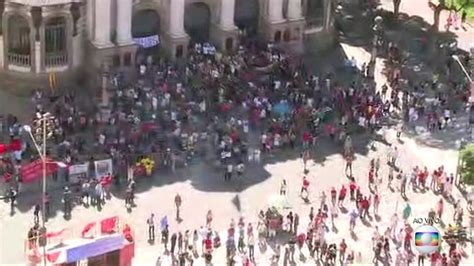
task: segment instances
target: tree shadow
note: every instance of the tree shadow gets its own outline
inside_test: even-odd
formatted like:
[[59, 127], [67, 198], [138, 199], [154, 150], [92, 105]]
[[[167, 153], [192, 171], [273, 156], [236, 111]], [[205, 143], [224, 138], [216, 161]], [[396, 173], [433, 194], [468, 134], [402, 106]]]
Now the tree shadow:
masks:
[[[454, 84], [464, 84], [464, 74], [451, 55], [456, 54], [461, 58], [465, 57], [469, 52], [459, 49], [448, 49], [449, 44], [457, 43], [457, 33], [446, 31], [434, 31], [432, 25], [419, 16], [410, 16], [405, 13], [401, 13], [396, 18], [392, 12], [381, 9], [371, 14], [349, 3], [344, 5], [343, 9], [336, 19], [336, 26], [341, 42], [362, 48], [369, 53], [372, 53], [373, 32], [374, 18], [380, 15], [383, 19], [384, 38], [387, 44], [392, 42], [401, 52], [401, 77], [399, 81], [402, 88], [411, 91], [415, 87], [421, 88], [420, 84], [426, 82], [432, 83], [434, 75], [438, 77], [438, 83], [436, 87], [426, 86], [424, 90], [426, 98], [438, 97], [439, 93], [444, 93], [448, 99], [448, 107], [459, 113], [452, 116], [457, 118], [454, 128], [446, 130], [427, 133], [416, 129], [413, 124], [406, 124], [406, 128], [410, 128], [405, 133], [416, 140], [418, 144], [443, 149], [451, 149], [455, 147], [455, 142], [462, 137], [466, 137], [469, 133], [465, 127], [467, 116], [462, 108], [464, 106], [459, 93], [453, 93]], [[389, 78], [392, 66], [388, 65], [388, 47], [384, 47], [378, 54], [378, 58], [382, 58], [384, 63], [383, 74]], [[421, 123], [426, 129], [426, 122], [422, 118], [423, 122], [417, 123], [419, 129]]]

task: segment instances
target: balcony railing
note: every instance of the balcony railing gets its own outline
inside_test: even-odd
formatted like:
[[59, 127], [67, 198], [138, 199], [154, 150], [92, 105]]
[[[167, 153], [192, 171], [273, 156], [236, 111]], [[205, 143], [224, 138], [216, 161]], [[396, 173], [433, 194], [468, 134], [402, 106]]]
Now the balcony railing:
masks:
[[8, 53], [7, 57], [8, 61], [9, 64], [19, 66], [23, 66], [30, 67], [31, 65], [31, 56], [29, 55], [16, 54], [12, 53]]
[[45, 59], [45, 66], [48, 67], [52, 67], [63, 66], [68, 64], [68, 57], [66, 53], [56, 53], [52, 54], [46, 54]]
[[323, 26], [324, 22], [324, 17], [320, 17], [314, 18], [316, 17], [306, 18], [306, 28], [320, 27]]

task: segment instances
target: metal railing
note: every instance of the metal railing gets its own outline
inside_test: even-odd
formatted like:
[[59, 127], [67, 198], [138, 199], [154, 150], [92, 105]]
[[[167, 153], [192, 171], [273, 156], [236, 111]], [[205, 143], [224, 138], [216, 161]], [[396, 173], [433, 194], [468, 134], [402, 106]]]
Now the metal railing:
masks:
[[67, 53], [53, 53], [51, 54], [46, 54], [45, 59], [45, 66], [48, 67], [63, 66], [68, 64], [68, 58]]
[[23, 66], [31, 66], [31, 55], [27, 55], [11, 53], [8, 53], [7, 55], [8, 63], [12, 65]]

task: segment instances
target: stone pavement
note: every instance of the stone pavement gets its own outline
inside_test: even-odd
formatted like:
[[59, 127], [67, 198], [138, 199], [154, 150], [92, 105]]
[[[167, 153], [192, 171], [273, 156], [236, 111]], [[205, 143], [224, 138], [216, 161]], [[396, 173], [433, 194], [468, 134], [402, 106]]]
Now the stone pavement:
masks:
[[[306, 224], [310, 206], [319, 206], [318, 194], [323, 190], [328, 193], [332, 186], [338, 188], [347, 182], [343, 172], [343, 161], [341, 155], [337, 153], [322, 158], [316, 154], [316, 163], [311, 165], [309, 176], [311, 182], [310, 191], [311, 204], [304, 204], [298, 195], [303, 174], [301, 158], [267, 164], [263, 167], [270, 177], [266, 179], [248, 172], [243, 180], [234, 180], [226, 185], [219, 176], [213, 175], [216, 191], [208, 191], [196, 188], [202, 182], [207, 183], [206, 177], [200, 176], [192, 171], [181, 171], [174, 181], [160, 187], [153, 187], [149, 190], [137, 195], [137, 207], [130, 214], [125, 210], [124, 201], [115, 197], [107, 203], [101, 212], [80, 207], [73, 209], [72, 220], [66, 222], [61, 216], [63, 212], [59, 211], [48, 223], [48, 228], [60, 229], [73, 227], [74, 235], [78, 235], [83, 226], [89, 222], [117, 214], [134, 228], [137, 241], [137, 254], [133, 265], [150, 265], [164, 252], [161, 245], [150, 246], [146, 241], [146, 219], [152, 211], [159, 218], [168, 214], [171, 232], [197, 228], [205, 223], [205, 214], [209, 208], [214, 212], [215, 228], [222, 231], [221, 237], [225, 236], [224, 232], [232, 218], [237, 219], [241, 216], [256, 225], [257, 211], [266, 207], [269, 196], [276, 193], [283, 178], [287, 179], [289, 191], [288, 198], [293, 210], [301, 216], [301, 225]], [[327, 235], [329, 241], [339, 241], [344, 237], [350, 248], [362, 254], [362, 262], [367, 263], [372, 259], [371, 238], [375, 226], [384, 231], [394, 211], [401, 212], [404, 204], [399, 194], [388, 191], [384, 185], [382, 189], [381, 220], [364, 224], [358, 223], [356, 230], [357, 242], [348, 233], [348, 215], [342, 213], [335, 223], [338, 233], [332, 232]], [[8, 204], [0, 204], [0, 218], [2, 225], [0, 232], [0, 239], [8, 239], [10, 249], [2, 248], [0, 255], [0, 265], [23, 263], [23, 241], [28, 228], [32, 222], [32, 211], [16, 214], [12, 217], [7, 215]], [[415, 165], [425, 165], [432, 169], [444, 164], [448, 172], [454, 172], [456, 164], [456, 150], [444, 148], [440, 149], [417, 144], [416, 139], [403, 138], [404, 144], [399, 146], [401, 167], [408, 170]], [[380, 157], [383, 163], [387, 153], [386, 147], [380, 143], [376, 143], [377, 151], [371, 151], [367, 154], [357, 154], [355, 164], [354, 175], [363, 188], [363, 194], [367, 193], [367, 168], [371, 158]], [[435, 206], [438, 197], [429, 192], [424, 194], [408, 193], [413, 211], [413, 217], [425, 217], [429, 209]], [[183, 197], [182, 223], [178, 223], [172, 219], [175, 214], [173, 198], [178, 191]], [[234, 187], [245, 186], [246, 178], [263, 180], [258, 184], [247, 188], [238, 193]], [[268, 264], [268, 259], [272, 253], [271, 249], [263, 255], [256, 252], [260, 265]], [[222, 247], [217, 250], [215, 265], [222, 265], [225, 249]], [[331, 143], [323, 142], [315, 150], [336, 149]], [[242, 207], [240, 213], [233, 202], [235, 196], [239, 196]], [[387, 130], [385, 135], [389, 142], [394, 141], [395, 132]], [[452, 216], [452, 208], [447, 206], [444, 217], [450, 220]], [[384, 163], [381, 176], [386, 178], [388, 168]], [[353, 203], [345, 202], [350, 211], [353, 207]], [[37, 194], [24, 196], [30, 198], [40, 197]], [[186, 180], [179, 176], [187, 176], [190, 178]], [[474, 263], [470, 258], [464, 262]], [[356, 146], [356, 150], [363, 148]], [[156, 179], [163, 178], [157, 175]]]
[[[220, 231], [222, 239], [231, 218], [245, 217], [246, 222], [251, 222], [256, 226], [258, 210], [268, 207], [268, 198], [273, 194], [278, 193], [280, 183], [284, 177], [288, 183], [288, 199], [293, 211], [300, 215], [300, 225], [307, 225], [310, 206], [319, 206], [318, 196], [323, 189], [327, 194], [332, 186], [338, 188], [349, 181], [344, 176], [343, 167], [344, 163], [340, 153], [341, 148], [329, 142], [321, 142], [316, 149], [315, 163], [310, 166], [310, 204], [305, 204], [298, 195], [303, 174], [302, 161], [296, 155], [286, 160], [270, 160], [264, 165], [263, 170], [255, 171], [260, 167], [251, 167], [242, 179], [224, 183], [220, 173], [205, 163], [194, 165], [189, 169], [180, 170], [176, 175], [159, 175], [148, 181], [138, 181], [137, 206], [131, 213], [127, 212], [124, 206], [123, 194], [114, 192], [114, 197], [107, 203], [101, 212], [91, 208], [75, 207], [70, 221], [65, 221], [62, 216], [59, 198], [55, 198], [54, 217], [49, 221], [47, 226], [52, 229], [73, 228], [66, 234], [78, 236], [85, 223], [116, 215], [133, 227], [137, 241], [137, 247], [134, 265], [153, 265], [163, 253], [163, 247], [159, 245], [151, 245], [146, 242], [147, 234], [146, 219], [152, 211], [159, 219], [166, 214], [169, 219], [171, 232], [197, 229], [204, 224], [206, 211], [212, 208], [214, 215], [214, 227]], [[443, 164], [449, 173], [455, 171], [457, 160], [457, 152], [453, 141], [460, 135], [453, 136], [449, 132], [433, 135], [428, 133], [416, 134], [408, 133], [399, 147], [401, 167], [407, 170], [416, 165], [426, 166], [431, 170]], [[329, 242], [334, 241], [338, 243], [343, 237], [348, 242], [349, 248], [362, 255], [360, 262], [369, 265], [372, 259], [371, 238], [376, 225], [382, 233], [388, 225], [390, 218], [395, 211], [400, 214], [405, 203], [398, 193], [389, 191], [384, 184], [382, 190], [382, 202], [380, 206], [380, 221], [372, 221], [364, 225], [358, 221], [356, 228], [356, 240], [349, 234], [349, 220], [347, 214], [340, 214], [335, 223], [337, 234], [334, 230], [327, 234]], [[24, 242], [28, 228], [32, 225], [33, 215], [31, 208], [24, 207], [12, 217], [8, 215], [9, 207], [8, 203], [0, 203], [0, 237], [2, 244], [0, 251], [0, 265], [24, 264]], [[370, 158], [380, 157], [385, 162], [387, 147], [381, 143], [375, 143], [376, 151], [367, 151], [365, 146], [356, 146], [357, 155], [354, 164], [354, 174], [365, 195], [368, 191], [367, 186], [367, 172]], [[435, 207], [435, 202], [440, 198], [431, 192], [419, 194], [406, 190], [413, 212], [412, 217], [426, 217], [429, 209]], [[360, 65], [370, 57], [366, 51], [357, 47], [342, 45], [348, 57], [355, 56]], [[180, 193], [183, 199], [182, 214], [183, 220], [180, 224], [174, 220], [175, 213], [173, 200], [175, 193]], [[32, 206], [39, 199], [40, 193], [32, 193], [19, 198], [19, 204]], [[415, 10], [413, 2], [418, 6], [423, 0], [404, 0], [400, 11], [408, 13]], [[259, 265], [267, 265], [273, 251], [271, 248], [263, 254], [256, 250], [256, 255]], [[377, 58], [375, 78], [379, 87], [384, 83], [384, 76], [380, 74], [384, 63]], [[224, 265], [225, 247], [220, 247], [216, 252], [214, 261], [215, 265]], [[386, 128], [382, 133], [391, 143], [395, 138], [395, 131]], [[446, 204], [444, 217], [450, 222], [452, 215], [452, 208]], [[384, 163], [380, 175], [386, 179], [388, 168]], [[474, 260], [471, 256], [462, 261], [467, 265], [474, 265]], [[351, 211], [354, 204], [346, 201], [345, 205]], [[297, 265], [312, 265], [312, 261], [308, 260]], [[354, 141], [364, 140], [365, 136], [359, 136]], [[8, 240], [8, 248], [3, 247], [4, 240]], [[235, 204], [237, 198], [240, 203], [240, 209]], [[427, 13], [426, 18], [431, 17], [433, 12]], [[196, 265], [204, 264], [201, 259]], [[460, 47], [465, 42], [461, 40]]]
[[[421, 17], [430, 24], [432, 25], [434, 17], [433, 12], [428, 5], [429, 0], [402, 0], [400, 6], [400, 13], [405, 13], [410, 16], [417, 16]], [[456, 30], [452, 26], [450, 31], [456, 34], [458, 43], [458, 47], [468, 52], [470, 48], [474, 43], [474, 27], [470, 24], [465, 24], [466, 30], [460, 28]], [[440, 20], [439, 31], [445, 31], [444, 27], [446, 23], [449, 13], [448, 11], [443, 11], [440, 16]], [[386, 10], [393, 11], [393, 0], [381, 0], [381, 7]]]

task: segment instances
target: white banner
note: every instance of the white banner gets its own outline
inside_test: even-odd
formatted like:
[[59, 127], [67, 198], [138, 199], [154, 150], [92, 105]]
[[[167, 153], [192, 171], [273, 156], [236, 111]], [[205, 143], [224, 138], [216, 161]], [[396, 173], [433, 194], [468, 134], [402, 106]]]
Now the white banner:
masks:
[[95, 161], [95, 177], [98, 178], [105, 176], [110, 173], [111, 175], [113, 174], [112, 169], [113, 171], [113, 166], [112, 159], [105, 159], [107, 160], [103, 160]]
[[81, 164], [73, 165], [69, 166], [68, 170], [69, 176], [69, 178], [72, 183], [76, 183], [79, 182], [79, 177], [83, 176], [86, 177], [87, 177], [89, 168], [89, 163], [83, 163], [85, 164]]
[[140, 38], [135, 38], [133, 39], [136, 44], [144, 48], [148, 48], [153, 47], [160, 44], [160, 39], [158, 35], [151, 35], [153, 36], [149, 36]]
[[89, 163], [83, 163], [85, 164], [81, 164], [73, 165], [69, 166], [69, 175], [78, 175], [86, 173], [86, 174], [88, 173], [88, 169]]

